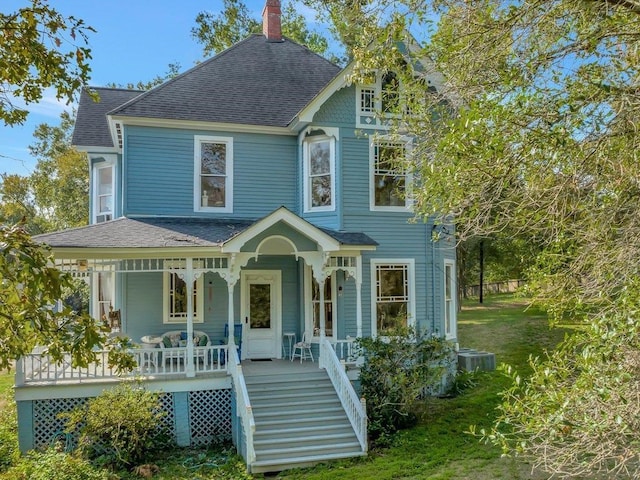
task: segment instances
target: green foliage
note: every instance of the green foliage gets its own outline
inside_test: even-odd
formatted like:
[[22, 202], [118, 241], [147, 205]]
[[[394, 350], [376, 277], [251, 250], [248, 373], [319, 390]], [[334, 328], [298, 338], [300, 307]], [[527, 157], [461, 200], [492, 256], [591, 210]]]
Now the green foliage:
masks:
[[0, 392], [0, 472], [4, 471], [14, 463], [19, 457], [19, 451], [17, 439], [17, 419], [16, 404], [10, 396], [9, 392]]
[[39, 124], [34, 132], [35, 141], [29, 147], [31, 154], [38, 159], [35, 170], [28, 176], [12, 175], [2, 175], [0, 179], [0, 193], [3, 197], [3, 201], [0, 205], [0, 223], [13, 224], [23, 221], [28, 232], [34, 234], [86, 225], [89, 219], [88, 203], [89, 187], [89, 171], [85, 155], [77, 151], [71, 144], [71, 140], [75, 117], [72, 113], [62, 112], [59, 125]]
[[[0, 225], [0, 306], [0, 355], [0, 369], [8, 369], [11, 362], [29, 353], [38, 345], [44, 346], [55, 361], [61, 361], [65, 353], [69, 353], [75, 365], [85, 366], [97, 359], [95, 349], [99, 349], [110, 343], [119, 344], [120, 340], [107, 338], [108, 330], [102, 324], [98, 323], [87, 314], [76, 314], [68, 306], [57, 312], [54, 307], [58, 299], [62, 298], [65, 288], [73, 288], [73, 277], [61, 272], [52, 265], [52, 259], [46, 249], [33, 241], [20, 225], [11, 227]], [[119, 348], [112, 348], [109, 357], [111, 364], [124, 369], [132, 368], [134, 359]]]
[[[203, 47], [203, 52], [205, 56], [218, 53], [230, 47], [252, 33], [262, 33], [262, 20], [251, 17], [250, 13], [245, 3], [241, 0], [223, 0], [223, 10], [218, 14], [203, 11], [198, 14], [195, 20], [197, 25], [191, 31], [192, 35]], [[320, 33], [310, 30], [304, 16], [298, 13], [293, 3], [283, 5], [281, 22], [282, 32], [284, 36], [307, 47], [320, 55], [328, 55], [329, 41]], [[333, 61], [339, 60], [334, 56], [330, 56]]]
[[28, 5], [14, 12], [0, 13], [0, 117], [6, 125], [22, 124], [28, 115], [28, 110], [13, 105], [18, 98], [29, 104], [42, 100], [45, 88], [54, 88], [57, 99], [65, 99], [70, 103], [80, 88], [88, 82], [90, 70], [88, 63], [91, 50], [85, 46], [87, 42], [87, 34], [95, 29], [86, 25], [83, 20], [72, 17], [64, 17], [42, 0], [31, 0]]
[[414, 407], [421, 397], [439, 386], [441, 381], [446, 374], [451, 359], [452, 349], [450, 342], [434, 337], [419, 337], [410, 329], [398, 329], [387, 337], [367, 338], [358, 339], [358, 346], [364, 350], [365, 362], [360, 372], [361, 393], [367, 402], [368, 429], [371, 440], [378, 444], [386, 444], [397, 430], [411, 426], [416, 420]]
[[106, 472], [94, 466], [89, 462], [74, 455], [56, 451], [54, 448], [50, 448], [43, 452], [31, 452], [26, 457], [22, 458], [0, 478], [7, 480], [25, 480], [29, 479], [40, 480], [108, 480], [111, 476]]
[[[394, 71], [400, 79], [405, 105], [390, 122], [391, 133], [413, 137], [411, 157], [402, 165], [419, 180], [413, 191], [415, 211], [423, 218], [434, 214], [442, 222], [453, 217], [459, 240], [504, 236], [521, 239], [537, 248], [523, 257], [530, 291], [557, 323], [569, 318], [584, 323], [584, 333], [544, 360], [532, 363], [537, 376], [552, 372], [544, 384], [506, 394], [510, 404], [532, 406], [529, 415], [514, 414], [507, 419], [514, 433], [509, 451], [528, 454], [555, 476], [583, 475], [595, 471], [622, 475], [636, 470], [638, 457], [620, 453], [604, 440], [610, 438], [628, 452], [638, 452], [634, 436], [621, 436], [618, 425], [629, 425], [615, 413], [625, 408], [635, 411], [639, 397], [628, 394], [630, 385], [608, 371], [608, 362], [616, 366], [622, 359], [608, 352], [633, 331], [629, 324], [640, 308], [640, 295], [635, 295], [640, 242], [640, 174], [636, 152], [640, 151], [640, 100], [637, 80], [640, 76], [640, 11], [635, 2], [560, 0], [545, 1], [441, 0], [428, 3], [382, 0], [358, 17], [356, 28], [363, 33], [354, 52], [356, 63], [355, 80], [362, 80], [373, 71]], [[588, 390], [598, 378], [611, 378], [607, 409], [599, 410]], [[556, 435], [548, 426], [568, 415], [564, 405], [571, 406], [571, 431], [581, 435]], [[640, 350], [632, 341], [624, 357], [635, 358]], [[416, 32], [430, 44], [412, 41], [407, 31]], [[425, 80], [438, 88], [425, 96]], [[604, 418], [593, 428], [594, 410]], [[546, 401], [541, 399], [537, 388], [544, 388]], [[409, 42], [414, 48], [401, 48]]]
[[109, 465], [119, 468], [132, 466], [143, 461], [148, 454], [165, 445], [167, 441], [161, 429], [161, 421], [165, 413], [162, 409], [158, 393], [148, 391], [137, 384], [123, 383], [114, 388], [106, 390], [98, 396], [88, 401], [86, 405], [77, 408], [71, 412], [63, 415], [68, 421], [66, 429], [67, 434], [79, 430], [78, 450], [102, 465]]

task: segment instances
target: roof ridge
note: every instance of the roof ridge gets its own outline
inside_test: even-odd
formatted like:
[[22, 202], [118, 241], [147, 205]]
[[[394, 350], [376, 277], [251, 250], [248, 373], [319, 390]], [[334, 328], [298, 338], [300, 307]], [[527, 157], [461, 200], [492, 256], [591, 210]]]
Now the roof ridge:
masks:
[[223, 56], [240, 45], [244, 43], [254, 36], [260, 34], [250, 34], [250, 35], [215, 55], [191, 67], [183, 72], [156, 86], [136, 97], [130, 100], [106, 113], [106, 115], [113, 115], [145, 98], [151, 94], [160, 90], [180, 79], [193, 71], [200, 69]]
[[135, 89], [126, 88], [122, 87], [114, 87], [96, 86], [86, 85], [83, 87], [86, 91], [87, 89], [92, 90], [101, 90], [120, 91], [124, 91], [136, 93], [137, 92], [141, 93], [145, 92], [145, 90]]

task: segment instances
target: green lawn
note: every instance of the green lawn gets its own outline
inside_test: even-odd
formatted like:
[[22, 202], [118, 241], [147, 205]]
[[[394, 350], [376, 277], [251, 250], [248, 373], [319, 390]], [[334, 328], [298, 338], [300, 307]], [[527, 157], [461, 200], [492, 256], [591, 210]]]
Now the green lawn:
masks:
[[[543, 475], [533, 475], [528, 467], [511, 459], [501, 458], [497, 448], [479, 443], [478, 439], [467, 433], [470, 425], [474, 424], [480, 428], [490, 426], [495, 416], [495, 408], [499, 402], [498, 392], [506, 386], [506, 379], [498, 371], [476, 375], [475, 386], [457, 397], [445, 399], [432, 398], [425, 401], [419, 413], [420, 422], [417, 427], [400, 433], [391, 448], [372, 451], [368, 457], [322, 465], [311, 469], [285, 472], [270, 478], [289, 479], [351, 479], [358, 480], [411, 479], [492, 480], [497, 479], [522, 480], [547, 478]], [[495, 352], [498, 363], [504, 362], [515, 366], [522, 372], [528, 372], [527, 360], [530, 355], [541, 355], [545, 348], [553, 348], [563, 337], [566, 331], [559, 329], [550, 330], [545, 314], [535, 309], [526, 309], [526, 302], [511, 295], [488, 297], [483, 305], [466, 301], [458, 320], [460, 346]], [[243, 475], [241, 460], [227, 452], [178, 451], [154, 460], [161, 470], [156, 479], [220, 479], [255, 478]], [[12, 380], [11, 376], [0, 374], [0, 392], [9, 390]]]
[[[348, 461], [303, 471], [284, 472], [277, 477], [283, 479], [396, 479], [433, 479], [446, 480], [532, 479], [547, 478], [543, 475], [532, 475], [528, 466], [507, 458], [501, 458], [499, 449], [479, 443], [478, 439], [467, 433], [470, 425], [476, 425], [480, 428], [490, 426], [495, 415], [495, 408], [499, 402], [498, 392], [507, 385], [506, 378], [497, 372], [478, 374], [473, 387], [454, 399], [429, 399], [424, 403], [418, 427], [399, 433], [396, 443], [390, 449], [372, 452], [366, 459]], [[546, 314], [536, 309], [527, 309], [526, 301], [517, 299], [512, 295], [489, 297], [482, 306], [470, 301], [465, 303], [458, 319], [458, 332], [461, 346], [494, 352], [498, 363], [509, 363], [524, 372], [528, 371], [527, 361], [530, 355], [541, 355], [545, 348], [552, 348], [564, 337], [565, 331], [559, 329], [549, 330]]]

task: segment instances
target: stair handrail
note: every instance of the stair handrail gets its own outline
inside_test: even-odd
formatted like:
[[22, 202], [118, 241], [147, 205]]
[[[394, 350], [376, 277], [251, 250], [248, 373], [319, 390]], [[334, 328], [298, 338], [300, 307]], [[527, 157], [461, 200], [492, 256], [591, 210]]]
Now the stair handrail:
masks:
[[359, 399], [357, 394], [346, 374], [344, 366], [338, 358], [331, 344], [327, 338], [321, 339], [320, 358], [320, 367], [325, 369], [333, 385], [363, 450], [365, 453], [368, 447], [367, 434], [367, 423], [366, 404], [364, 400]]
[[228, 351], [229, 358], [228, 365], [228, 370], [233, 382], [236, 395], [236, 401], [237, 411], [241, 421], [242, 428], [245, 434], [246, 442], [246, 462], [249, 467], [256, 459], [253, 438], [255, 431], [255, 421], [249, 396], [238, 353], [236, 348], [230, 348]]

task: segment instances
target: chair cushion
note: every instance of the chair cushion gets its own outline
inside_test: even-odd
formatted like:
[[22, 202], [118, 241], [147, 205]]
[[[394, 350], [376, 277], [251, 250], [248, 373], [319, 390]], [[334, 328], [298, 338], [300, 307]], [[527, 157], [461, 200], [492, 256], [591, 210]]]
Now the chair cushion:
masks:
[[181, 333], [180, 331], [180, 340], [187, 340], [187, 333], [186, 331], [182, 331]]
[[197, 343], [198, 346], [206, 346], [208, 342], [208, 336], [203, 334], [203, 335], [200, 336], [199, 339]]
[[162, 337], [162, 342], [165, 348], [172, 348], [173, 346], [170, 338], [166, 336]]

